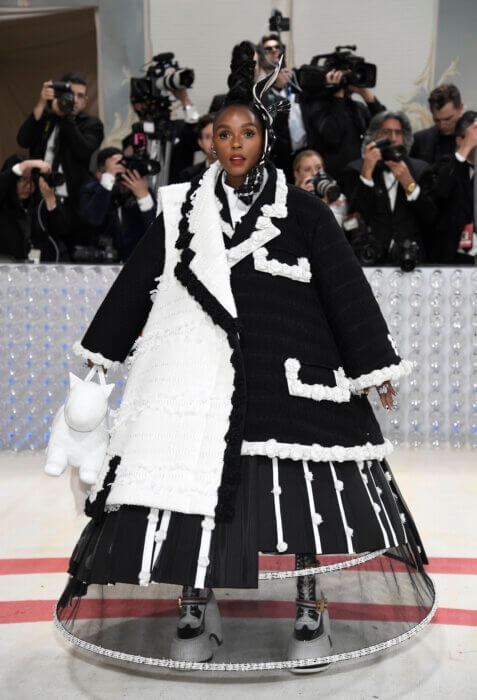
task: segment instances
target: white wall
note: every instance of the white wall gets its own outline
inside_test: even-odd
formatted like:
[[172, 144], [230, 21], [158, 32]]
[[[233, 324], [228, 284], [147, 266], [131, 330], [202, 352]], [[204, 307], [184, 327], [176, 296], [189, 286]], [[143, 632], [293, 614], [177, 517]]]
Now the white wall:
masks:
[[287, 7], [291, 9], [294, 61], [297, 66], [308, 61], [315, 54], [332, 50], [339, 44], [357, 44], [359, 55], [378, 65], [378, 82], [376, 93], [388, 108], [397, 108], [416, 97], [423, 101], [422, 93], [433, 87], [433, 58], [419, 85], [415, 84], [425, 69], [427, 60], [435, 42], [435, 29], [438, 0], [280, 0], [173, 0], [150, 0], [150, 27], [153, 53], [170, 50], [174, 51], [181, 64], [196, 69], [196, 80], [192, 96], [200, 112], [206, 111], [214, 94], [224, 91], [232, 46], [243, 38], [255, 41], [268, 30], [268, 18], [273, 7], [279, 7], [285, 14]]
[[255, 42], [268, 30], [268, 20], [272, 3], [267, 0], [240, 0], [150, 0], [150, 26], [152, 50], [154, 54], [165, 51], [173, 51], [181, 66], [193, 67], [196, 72], [196, 80], [190, 94], [200, 113], [206, 112], [214, 94], [226, 92], [226, 81], [229, 69], [232, 46], [245, 39]]

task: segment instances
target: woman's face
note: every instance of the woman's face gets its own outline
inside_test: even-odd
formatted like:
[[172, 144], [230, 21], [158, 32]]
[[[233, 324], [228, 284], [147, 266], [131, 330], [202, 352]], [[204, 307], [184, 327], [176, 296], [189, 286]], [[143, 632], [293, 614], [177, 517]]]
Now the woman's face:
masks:
[[28, 199], [31, 195], [35, 189], [35, 185], [32, 179], [31, 170], [23, 173], [21, 177], [19, 177], [16, 184], [17, 192], [18, 199], [22, 201]]
[[300, 184], [316, 176], [323, 168], [323, 164], [321, 158], [317, 155], [310, 155], [302, 158], [297, 169], [295, 171], [295, 183]]
[[258, 162], [262, 154], [263, 146], [263, 128], [257, 115], [244, 105], [232, 105], [222, 112], [214, 125], [213, 142], [218, 159], [228, 175], [227, 180], [230, 185], [237, 187], [241, 185], [250, 169]]

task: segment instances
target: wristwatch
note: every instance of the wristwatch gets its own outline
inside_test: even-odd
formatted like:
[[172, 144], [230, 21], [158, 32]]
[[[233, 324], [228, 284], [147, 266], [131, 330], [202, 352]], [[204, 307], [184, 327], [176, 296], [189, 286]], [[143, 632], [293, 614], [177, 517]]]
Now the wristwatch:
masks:
[[417, 186], [417, 182], [413, 181], [407, 186], [406, 191], [407, 195], [409, 195], [413, 193]]

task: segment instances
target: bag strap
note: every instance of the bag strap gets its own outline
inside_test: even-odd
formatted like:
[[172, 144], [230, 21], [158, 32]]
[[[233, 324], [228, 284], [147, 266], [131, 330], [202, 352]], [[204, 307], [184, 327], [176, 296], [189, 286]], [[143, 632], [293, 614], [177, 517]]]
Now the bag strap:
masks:
[[99, 383], [103, 385], [106, 384], [104, 372], [102, 365], [93, 365], [93, 366], [88, 373], [84, 380], [86, 382], [92, 381], [96, 373], [98, 373]]

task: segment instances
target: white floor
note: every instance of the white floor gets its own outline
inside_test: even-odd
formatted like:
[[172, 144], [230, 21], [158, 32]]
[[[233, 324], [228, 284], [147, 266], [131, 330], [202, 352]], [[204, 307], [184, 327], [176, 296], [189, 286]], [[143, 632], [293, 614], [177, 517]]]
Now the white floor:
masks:
[[[435, 624], [400, 648], [363, 662], [335, 665], [325, 673], [317, 676], [294, 676], [286, 672], [242, 675], [176, 673], [134, 668], [125, 670], [82, 655], [59, 639], [52, 622], [15, 622], [15, 610], [28, 611], [29, 602], [53, 601], [63, 589], [65, 577], [62, 573], [35, 574], [3, 573], [0, 580], [0, 646], [0, 698], [43, 698], [134, 698], [229, 699], [250, 697], [257, 698], [334, 698], [347, 700], [404, 698], [468, 700], [477, 698], [477, 614], [472, 614], [469, 625]], [[476, 526], [477, 454], [469, 450], [397, 450], [390, 462], [417, 523], [430, 558], [462, 559], [465, 567], [476, 572], [477, 550]], [[86, 520], [80, 509], [81, 496], [75, 479], [69, 473], [56, 480], [42, 473], [42, 455], [0, 453], [0, 557], [4, 559], [25, 559], [68, 557]], [[441, 574], [433, 575], [438, 588], [440, 608], [477, 611], [477, 591], [473, 574]]]

